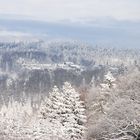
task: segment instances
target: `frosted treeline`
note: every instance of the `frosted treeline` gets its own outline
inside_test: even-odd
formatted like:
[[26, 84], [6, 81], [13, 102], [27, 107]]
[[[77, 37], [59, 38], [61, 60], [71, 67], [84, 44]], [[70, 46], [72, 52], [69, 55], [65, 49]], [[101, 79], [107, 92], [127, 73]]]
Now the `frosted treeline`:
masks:
[[28, 100], [24, 103], [13, 101], [15, 100], [10, 100], [8, 105], [3, 105], [0, 112], [0, 139], [22, 139], [51, 140], [66, 140], [64, 139], [71, 140], [84, 140], [86, 135], [86, 126], [85, 128], [87, 117], [86, 119], [85, 110], [85, 106], [84, 102], [80, 100], [80, 94], [72, 87], [70, 83], [66, 82], [61, 89], [59, 89], [55, 86], [49, 96], [44, 99], [41, 104], [37, 111], [34, 112], [31, 106], [31, 104], [30, 100]]
[[[0, 42], [0, 56], [1, 62], [6, 60], [4, 59], [10, 59], [10, 62], [7, 62], [7, 65], [16, 61], [19, 59], [24, 58], [24, 61], [29, 61], [29, 62], [33, 61], [37, 63], [39, 62], [44, 63], [44, 62], [51, 63], [55, 63], [72, 62], [75, 64], [91, 67], [95, 65], [104, 65], [119, 66], [123, 64], [124, 65], [131, 65], [140, 64], [139, 60], [140, 56], [140, 51], [137, 47], [137, 49], [130, 49], [126, 48], [122, 49], [110, 47], [110, 48], [91, 45], [88, 45], [88, 44], [75, 41], [54, 41], [46, 42], [42, 41], [30, 42], [18, 41], [20, 42]], [[2, 55], [5, 54], [4, 56]]]
[[85, 44], [72, 41], [58, 42], [60, 41], [52, 42], [36, 41], [38, 42], [18, 42], [0, 43], [0, 99], [2, 104], [0, 108], [0, 139], [9, 140], [140, 140], [140, 49], [127, 49], [105, 48]]
[[135, 69], [124, 74], [116, 77], [109, 71], [104, 75], [104, 79], [102, 83], [98, 85], [95, 85], [93, 80], [90, 86], [82, 87], [82, 89], [74, 88], [70, 83], [66, 82], [64, 84], [60, 89], [55, 85], [48, 96], [43, 98], [40, 105], [36, 107], [36, 110], [33, 110], [31, 103], [29, 99], [24, 102], [17, 102], [13, 99], [9, 101], [9, 103], [2, 106], [0, 113], [0, 138], [3, 139], [19, 139], [19, 140], [23, 139], [44, 140], [108, 140], [139, 140], [140, 136], [140, 96], [139, 92], [140, 88], [140, 72], [136, 67]]
[[94, 83], [88, 92], [86, 100], [87, 102], [87, 110], [88, 114], [87, 118], [88, 122], [88, 139], [105, 140], [139, 140], [140, 138], [140, 91], [139, 93], [140, 87], [140, 71], [137, 69], [135, 69], [130, 72], [130, 71], [124, 75], [122, 75], [114, 79], [113, 75], [109, 72], [104, 77], [104, 82], [99, 86], [95, 86]]

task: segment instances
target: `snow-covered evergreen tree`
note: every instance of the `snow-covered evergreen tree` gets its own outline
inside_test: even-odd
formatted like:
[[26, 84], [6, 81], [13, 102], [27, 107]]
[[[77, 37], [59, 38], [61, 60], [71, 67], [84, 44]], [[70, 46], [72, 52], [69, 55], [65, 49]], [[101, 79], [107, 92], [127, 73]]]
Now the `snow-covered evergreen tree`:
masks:
[[[60, 135], [64, 138], [65, 138], [73, 140], [79, 139], [77, 140], [84, 139], [85, 130], [85, 126], [86, 119], [84, 105], [82, 101], [80, 101], [80, 96], [78, 92], [76, 92], [74, 88], [67, 82], [66, 82], [61, 90], [60, 90], [56, 87], [54, 87], [54, 88], [48, 99], [43, 103], [41, 107], [41, 111], [42, 119], [46, 119], [50, 121], [53, 125], [53, 131], [55, 131], [55, 134]], [[59, 130], [56, 130], [57, 129]], [[54, 136], [54, 133], [53, 134]]]
[[115, 87], [115, 82], [116, 80], [113, 75], [109, 70], [108, 72], [104, 77], [104, 83], [101, 84], [101, 87], [104, 89], [109, 89]]
[[[64, 100], [63, 102], [64, 98], [63, 95], [60, 91], [55, 85], [52, 91], [49, 95], [49, 99], [48, 96], [41, 105], [40, 114], [39, 116], [41, 120], [40, 119], [40, 123], [39, 127], [44, 129], [45, 126], [45, 123], [49, 124], [49, 131], [50, 136], [57, 137], [55, 136], [62, 138], [60, 137], [64, 137], [64, 133], [62, 131], [62, 125], [60, 119], [61, 121], [61, 117], [60, 114], [62, 113], [64, 106], [63, 104]], [[44, 132], [45, 133], [49, 133], [47, 132], [45, 132], [45, 129]]]

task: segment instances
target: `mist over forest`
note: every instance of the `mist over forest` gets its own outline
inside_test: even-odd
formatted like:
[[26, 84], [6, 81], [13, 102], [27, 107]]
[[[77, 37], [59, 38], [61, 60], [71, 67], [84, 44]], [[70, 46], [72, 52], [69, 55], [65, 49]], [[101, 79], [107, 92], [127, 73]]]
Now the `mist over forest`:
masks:
[[139, 139], [139, 134], [140, 110], [139, 106], [140, 96], [139, 92], [140, 78], [140, 50], [127, 48], [122, 49], [110, 47], [99, 47], [76, 41], [48, 41], [38, 40], [36, 41], [18, 41], [0, 42], [0, 102], [1, 109], [0, 113], [1, 121], [1, 139], [52, 139], [68, 139], [73, 140], [78, 139], [95, 139], [99, 140], [110, 139]]
[[140, 140], [140, 7], [140, 1], [138, 0], [53, 0], [0, 0], [0, 140]]

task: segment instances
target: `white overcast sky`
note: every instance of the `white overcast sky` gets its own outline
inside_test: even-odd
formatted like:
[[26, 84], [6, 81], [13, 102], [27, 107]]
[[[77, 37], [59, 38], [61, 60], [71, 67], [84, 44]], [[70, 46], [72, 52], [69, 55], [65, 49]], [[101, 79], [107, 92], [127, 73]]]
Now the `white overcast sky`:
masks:
[[116, 20], [125, 20], [136, 21], [140, 21], [140, 0], [0, 0], [0, 14], [10, 14], [23, 15], [31, 17], [38, 19], [50, 21], [60, 21], [64, 20], [77, 21], [86, 21], [90, 20], [90, 21], [98, 19], [107, 18], [112, 18]]

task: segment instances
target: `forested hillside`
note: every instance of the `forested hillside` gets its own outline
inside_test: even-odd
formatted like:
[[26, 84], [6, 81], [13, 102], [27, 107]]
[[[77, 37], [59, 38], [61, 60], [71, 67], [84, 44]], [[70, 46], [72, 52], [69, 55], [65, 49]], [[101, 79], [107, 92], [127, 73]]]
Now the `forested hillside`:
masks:
[[140, 49], [122, 49], [89, 45], [90, 44], [83, 43], [76, 41], [51, 41], [47, 42], [43, 41], [20, 41], [16, 42], [0, 42], [0, 108], [0, 139], [19, 140], [23, 139], [44, 140], [127, 140], [140, 140], [140, 58]]

